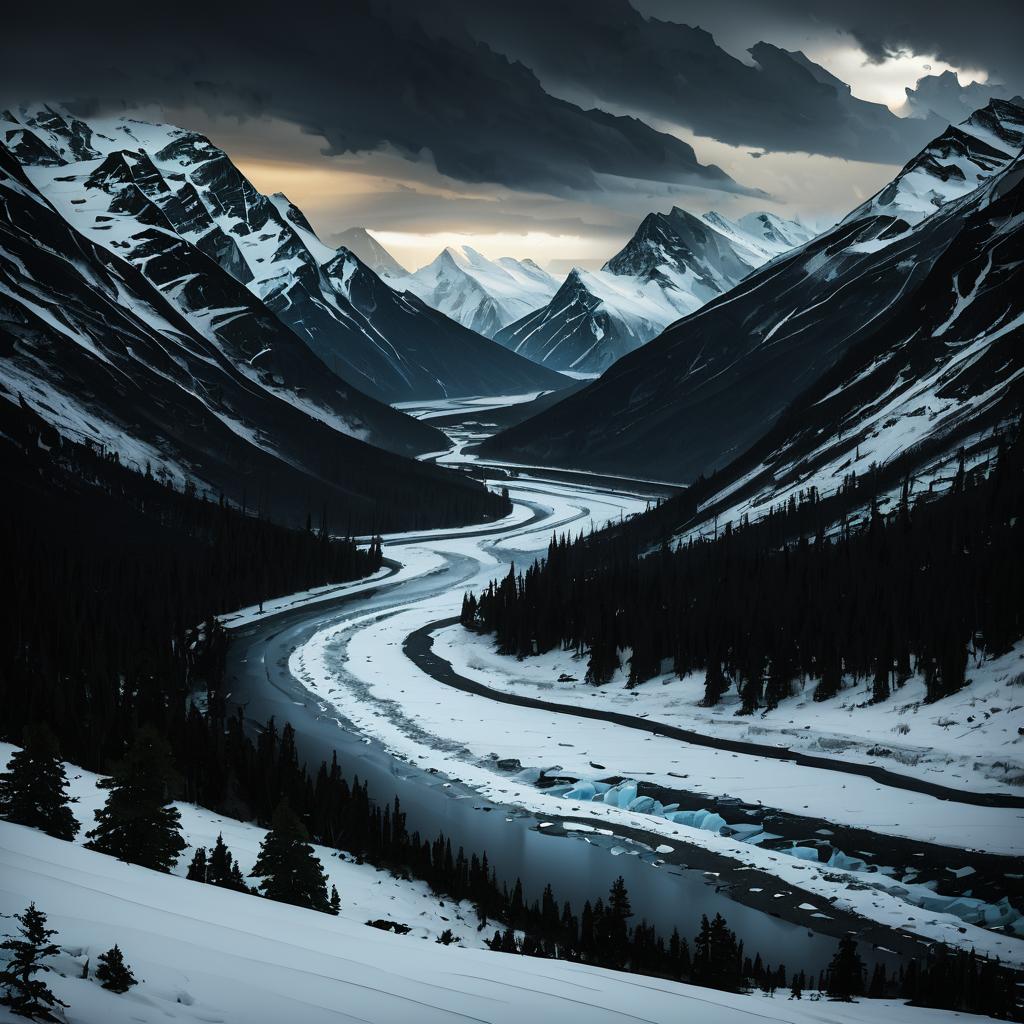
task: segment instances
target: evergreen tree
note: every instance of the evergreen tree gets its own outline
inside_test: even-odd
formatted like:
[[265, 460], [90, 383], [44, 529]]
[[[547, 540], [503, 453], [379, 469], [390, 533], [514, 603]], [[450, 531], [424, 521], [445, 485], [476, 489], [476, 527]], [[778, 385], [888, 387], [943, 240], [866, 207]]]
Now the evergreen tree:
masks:
[[792, 980], [790, 995], [790, 999], [802, 1000], [802, 974], [798, 974], [794, 973]]
[[195, 852], [193, 858], [188, 867], [186, 878], [193, 881], [208, 882], [208, 865], [206, 851], [204, 847], [199, 847]]
[[124, 962], [123, 955], [116, 943], [111, 949], [102, 954], [99, 958], [99, 965], [95, 972], [96, 978], [100, 981], [103, 988], [116, 993], [122, 994], [138, 983], [128, 965]]
[[875, 964], [868, 992], [869, 998], [884, 998], [887, 982], [885, 966], [881, 962]]
[[308, 843], [308, 834], [299, 819], [283, 799], [274, 814], [272, 827], [265, 837], [251, 875], [262, 879], [258, 887], [265, 897], [281, 902], [329, 913], [331, 909], [323, 866]]
[[236, 861], [224, 842], [222, 834], [218, 834], [217, 840], [209, 858], [209, 865], [207, 875], [207, 880], [210, 884], [235, 891], [248, 892], [249, 888], [246, 884]]
[[329, 911], [332, 915], [337, 916], [340, 914], [341, 906], [340, 896], [335, 885], [332, 884], [329, 905]]
[[63, 764], [59, 757], [56, 739], [46, 724], [40, 723], [26, 728], [24, 748], [14, 752], [7, 766], [8, 771], [0, 776], [0, 815], [12, 822], [38, 829], [59, 839], [72, 840], [78, 832], [81, 826], [72, 813], [67, 792], [67, 780]]
[[857, 942], [848, 935], [840, 939], [837, 951], [834, 955], [827, 972], [827, 991], [830, 998], [845, 1001], [852, 1001], [855, 996], [862, 995], [864, 991], [865, 967], [857, 950]]
[[19, 923], [20, 938], [8, 936], [0, 948], [10, 952], [11, 956], [0, 972], [0, 985], [7, 991], [0, 1003], [9, 1007], [16, 1014], [38, 1021], [58, 1021], [54, 1008], [68, 1006], [57, 998], [42, 979], [33, 976], [52, 970], [43, 961], [60, 953], [60, 947], [50, 941], [56, 930], [46, 928], [46, 916], [32, 902], [23, 913], [14, 917]]
[[609, 898], [604, 917], [605, 940], [607, 945], [606, 952], [613, 966], [621, 969], [626, 963], [629, 944], [629, 929], [628, 922], [632, 914], [631, 906], [624, 878], [620, 875], [613, 883], [610, 889]]
[[112, 776], [99, 782], [98, 786], [110, 791], [104, 807], [95, 812], [98, 826], [89, 833], [89, 847], [127, 862], [166, 872], [170, 871], [186, 844], [179, 831], [180, 814], [169, 802], [170, 787], [175, 778], [169, 745], [152, 729], [147, 727], [139, 730], [125, 759], [116, 766]]
[[695, 984], [727, 991], [740, 991], [742, 979], [742, 948], [721, 914], [716, 914], [714, 921], [709, 921], [706, 915], [702, 915], [700, 930], [694, 940], [692, 967], [693, 980]]

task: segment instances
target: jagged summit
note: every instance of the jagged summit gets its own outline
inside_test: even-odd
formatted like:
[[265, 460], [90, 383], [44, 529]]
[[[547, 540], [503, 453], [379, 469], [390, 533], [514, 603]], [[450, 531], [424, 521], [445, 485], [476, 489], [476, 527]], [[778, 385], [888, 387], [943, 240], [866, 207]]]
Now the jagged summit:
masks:
[[505, 326], [546, 303], [558, 287], [558, 281], [532, 261], [522, 261], [507, 257], [492, 260], [468, 245], [460, 248], [447, 247], [432, 261], [412, 274], [389, 279], [392, 287], [415, 294], [426, 303], [465, 326], [491, 338]]
[[558, 369], [592, 373], [604, 372], [613, 362], [649, 341], [669, 325], [729, 289], [766, 261], [812, 236], [804, 226], [769, 214], [756, 214], [764, 220], [752, 222], [749, 229], [715, 212], [697, 216], [675, 205], [667, 213], [653, 212], [645, 217], [628, 243], [597, 272], [573, 269], [548, 304], [498, 332], [494, 339], [512, 350]]

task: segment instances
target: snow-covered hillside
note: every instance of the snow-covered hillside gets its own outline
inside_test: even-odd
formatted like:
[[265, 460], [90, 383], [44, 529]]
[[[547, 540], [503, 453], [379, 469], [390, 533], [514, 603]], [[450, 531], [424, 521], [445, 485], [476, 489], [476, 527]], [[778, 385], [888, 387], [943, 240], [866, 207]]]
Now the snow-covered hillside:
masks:
[[519, 260], [507, 257], [492, 261], [467, 245], [460, 251], [450, 247], [445, 249], [431, 262], [414, 273], [403, 276], [391, 276], [388, 283], [399, 292], [408, 291], [452, 319], [481, 334], [492, 337], [502, 328], [547, 302], [558, 288], [558, 281], [529, 259]]
[[[46, 915], [62, 949], [45, 981], [68, 1006], [68, 1024], [120, 1024], [172, 1021], [264, 1024], [360, 1021], [375, 1024], [446, 1024], [454, 1020], [517, 1024], [527, 1015], [537, 1022], [674, 1022], [689, 1016], [711, 1024], [728, 1024], [749, 1017], [792, 1024], [942, 1024], [963, 1018], [958, 1014], [914, 1009], [886, 999], [843, 1004], [816, 1000], [809, 992], [799, 1004], [783, 996], [735, 995], [568, 963], [435, 944], [427, 934], [452, 911], [436, 904], [422, 912], [431, 924], [403, 937], [362, 925], [346, 910], [356, 873], [326, 862], [329, 873], [351, 887], [342, 893], [342, 917], [335, 918], [139, 868], [20, 826], [0, 822], [0, 912], [9, 931], [12, 916], [33, 900]], [[123, 996], [104, 990], [95, 979], [80, 977], [87, 961], [94, 970], [98, 956], [117, 943], [140, 983]], [[394, 884], [383, 878], [378, 893], [367, 893], [367, 912], [383, 917], [395, 912]], [[23, 1021], [0, 1007], [0, 1020]]]
[[766, 261], [807, 240], [814, 234], [798, 221], [787, 221], [769, 213], [750, 214], [735, 223], [715, 211], [697, 217], [675, 206], [668, 214], [652, 213], [645, 219], [627, 245], [595, 273], [574, 268], [548, 303], [494, 334], [495, 340], [517, 353], [556, 369], [599, 374], [622, 356], [642, 346], [674, 322], [729, 289]]

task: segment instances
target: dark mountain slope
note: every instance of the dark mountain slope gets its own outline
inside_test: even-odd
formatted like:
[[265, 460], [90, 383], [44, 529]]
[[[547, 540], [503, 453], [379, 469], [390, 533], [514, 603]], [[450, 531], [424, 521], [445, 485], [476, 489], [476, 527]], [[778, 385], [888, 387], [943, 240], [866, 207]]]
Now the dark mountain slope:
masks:
[[[372, 429], [360, 417], [366, 409], [395, 426], [394, 438], [412, 451], [444, 447], [443, 434], [351, 392], [324, 370], [302, 342], [259, 307], [215, 308], [213, 334], [205, 335], [135, 266], [76, 232], [35, 189], [8, 151], [0, 146], [0, 396], [14, 404], [25, 402], [65, 435], [116, 451], [121, 459], [179, 482], [190, 479], [199, 486], [292, 522], [327, 512], [332, 523], [365, 531], [464, 522], [502, 513], [502, 501], [478, 486], [424, 464], [381, 451], [358, 439]], [[154, 278], [174, 273], [182, 240], [153, 228], [132, 243], [151, 254]], [[192, 249], [191, 268], [199, 258], [217, 272], [183, 283], [184, 288], [224, 285], [216, 265]], [[248, 330], [232, 333], [230, 320], [244, 314]]]

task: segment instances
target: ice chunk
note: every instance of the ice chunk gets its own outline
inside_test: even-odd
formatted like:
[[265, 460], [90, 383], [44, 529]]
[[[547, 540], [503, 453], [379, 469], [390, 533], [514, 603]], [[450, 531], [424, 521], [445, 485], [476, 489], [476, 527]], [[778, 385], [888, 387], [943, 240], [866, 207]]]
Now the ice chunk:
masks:
[[808, 861], [818, 861], [818, 852], [816, 848], [810, 847], [802, 847], [796, 846], [782, 852], [796, 858]]

